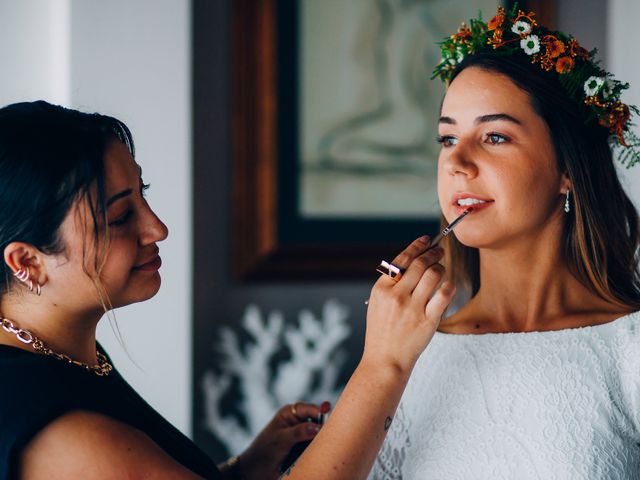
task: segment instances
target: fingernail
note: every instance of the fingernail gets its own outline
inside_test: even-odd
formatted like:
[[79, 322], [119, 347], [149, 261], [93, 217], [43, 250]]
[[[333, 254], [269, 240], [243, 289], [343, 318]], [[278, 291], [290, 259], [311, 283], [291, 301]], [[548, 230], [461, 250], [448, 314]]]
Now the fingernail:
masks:
[[441, 286], [443, 293], [448, 294], [446, 295], [453, 293], [455, 290], [455, 286], [452, 282], [446, 281]]
[[425, 244], [428, 244], [430, 240], [429, 236], [427, 235], [421, 236], [418, 240]]
[[315, 434], [319, 432], [320, 428], [320, 426], [314, 423], [307, 425], [306, 429], [308, 434]]
[[329, 412], [331, 408], [331, 406], [330, 402], [326, 401], [324, 401], [320, 406], [320, 412], [323, 414], [325, 414]]

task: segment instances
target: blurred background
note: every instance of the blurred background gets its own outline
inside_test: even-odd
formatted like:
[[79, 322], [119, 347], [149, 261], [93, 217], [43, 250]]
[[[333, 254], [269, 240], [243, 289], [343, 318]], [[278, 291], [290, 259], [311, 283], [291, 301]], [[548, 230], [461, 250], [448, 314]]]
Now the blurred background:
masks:
[[[334, 400], [359, 357], [363, 341], [366, 297], [376, 275], [363, 273], [382, 250], [373, 235], [397, 224], [404, 240], [436, 230], [437, 206], [433, 197], [433, 148], [429, 140], [441, 93], [426, 86], [434, 54], [430, 40], [453, 32], [461, 20], [474, 16], [482, 5], [486, 20], [494, 14], [496, 2], [415, 0], [0, 0], [0, 104], [43, 99], [73, 108], [116, 116], [132, 129], [145, 181], [150, 182], [149, 201], [171, 231], [161, 248], [163, 287], [154, 299], [115, 312], [127, 349], [119, 344], [106, 320], [98, 335], [126, 379], [156, 409], [219, 461], [240, 450], [281, 404], [298, 400]], [[605, 68], [632, 85], [622, 100], [640, 106], [640, 65], [637, 61], [636, 19], [640, 17], [640, 4], [634, 0], [560, 0], [528, 2], [559, 29], [573, 34], [588, 49], [598, 46]], [[640, 206], [640, 167], [620, 173], [636, 206]], [[323, 250], [325, 237], [336, 248]], [[413, 134], [403, 125], [421, 125]], [[353, 263], [360, 251], [367, 262]], [[298, 223], [282, 224], [293, 215]]]

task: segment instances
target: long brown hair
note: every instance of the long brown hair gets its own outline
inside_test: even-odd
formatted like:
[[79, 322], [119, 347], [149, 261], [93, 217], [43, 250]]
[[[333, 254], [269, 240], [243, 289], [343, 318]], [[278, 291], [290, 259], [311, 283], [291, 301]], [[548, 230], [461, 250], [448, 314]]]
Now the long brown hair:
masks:
[[[454, 71], [452, 80], [463, 70], [472, 66], [505, 75], [530, 95], [532, 105], [537, 114], [548, 124], [556, 154], [559, 170], [567, 175], [572, 185], [571, 211], [567, 214], [563, 237], [563, 252], [573, 275], [596, 295], [610, 302], [627, 307], [640, 308], [640, 272], [638, 268], [640, 237], [638, 212], [624, 191], [618, 178], [608, 141], [610, 133], [593, 119], [587, 109], [569, 98], [554, 72], [546, 72], [524, 59], [514, 56], [501, 56], [489, 54], [478, 54], [467, 57]], [[479, 251], [463, 245], [453, 236], [448, 236], [444, 244], [447, 254], [444, 260], [451, 280], [467, 288], [473, 297], [480, 287]]]

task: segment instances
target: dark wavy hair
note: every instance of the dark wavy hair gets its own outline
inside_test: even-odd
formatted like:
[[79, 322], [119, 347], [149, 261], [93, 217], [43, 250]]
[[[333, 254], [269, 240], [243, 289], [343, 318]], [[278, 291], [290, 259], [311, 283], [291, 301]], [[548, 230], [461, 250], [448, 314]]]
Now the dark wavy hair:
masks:
[[[452, 81], [465, 69], [473, 67], [505, 75], [529, 95], [533, 109], [547, 124], [555, 150], [559, 170], [567, 175], [572, 185], [572, 210], [566, 217], [563, 244], [563, 253], [574, 276], [595, 294], [608, 301], [627, 307], [640, 308], [640, 272], [638, 267], [640, 236], [638, 212], [624, 191], [618, 178], [608, 141], [610, 133], [590, 117], [588, 110], [570, 98], [561, 85], [555, 72], [546, 72], [526, 58], [518, 56], [505, 56], [489, 53], [480, 53], [466, 57], [453, 72]], [[464, 246], [450, 235], [445, 244], [447, 252], [446, 262], [452, 280], [467, 287], [473, 297], [480, 288], [479, 257], [477, 249]]]
[[[130, 132], [125, 124], [115, 118], [95, 113], [85, 113], [40, 101], [13, 104], [0, 109], [0, 247], [2, 251], [13, 241], [25, 242], [48, 254], [64, 252], [64, 247], [59, 236], [59, 227], [76, 200], [87, 199], [93, 221], [93, 232], [96, 243], [99, 237], [99, 218], [106, 225], [106, 208], [104, 162], [105, 152], [110, 141], [119, 140], [134, 154], [134, 143]], [[12, 284], [12, 271], [4, 263], [4, 275], [0, 275], [0, 295], [6, 294]], [[101, 261], [97, 257], [96, 266]]]

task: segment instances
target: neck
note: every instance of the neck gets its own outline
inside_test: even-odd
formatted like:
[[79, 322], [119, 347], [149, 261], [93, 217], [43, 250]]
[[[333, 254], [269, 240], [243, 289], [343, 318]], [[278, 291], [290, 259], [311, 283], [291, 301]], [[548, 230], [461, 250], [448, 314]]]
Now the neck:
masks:
[[[64, 311], [54, 305], [47, 305], [45, 299], [37, 299], [30, 303], [18, 302], [13, 299], [3, 298], [0, 306], [1, 316], [10, 320], [19, 328], [30, 331], [33, 335], [37, 337], [49, 348], [57, 353], [65, 354], [75, 360], [92, 366], [97, 363], [96, 338], [96, 332], [97, 324], [102, 314], [98, 312], [80, 314]], [[22, 343], [15, 335], [1, 330], [0, 335], [0, 343], [32, 351], [32, 346]]]
[[480, 272], [481, 288], [470, 303], [476, 317], [496, 330], [512, 332], [542, 330], [555, 326], [560, 327], [571, 323], [571, 315], [611, 311], [612, 305], [596, 295], [581, 283], [570, 271], [562, 252], [560, 241], [562, 235], [552, 232], [546, 234], [536, 235], [533, 240], [521, 239], [504, 248], [480, 250]]

